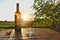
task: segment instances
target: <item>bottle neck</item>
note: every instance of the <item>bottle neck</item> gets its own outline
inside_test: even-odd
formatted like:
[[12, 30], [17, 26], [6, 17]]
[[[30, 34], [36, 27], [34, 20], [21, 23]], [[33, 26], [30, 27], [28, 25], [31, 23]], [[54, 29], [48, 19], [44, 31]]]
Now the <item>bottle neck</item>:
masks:
[[17, 3], [16, 7], [16, 11], [19, 11], [19, 4]]

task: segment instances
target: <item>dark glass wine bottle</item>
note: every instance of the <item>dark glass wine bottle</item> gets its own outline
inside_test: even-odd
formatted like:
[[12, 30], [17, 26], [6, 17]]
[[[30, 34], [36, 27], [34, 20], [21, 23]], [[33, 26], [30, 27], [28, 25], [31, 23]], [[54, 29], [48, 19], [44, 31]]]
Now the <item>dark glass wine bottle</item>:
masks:
[[17, 3], [16, 6], [15, 18], [15, 29], [18, 30], [20, 29], [21, 25], [21, 12], [19, 10], [19, 3]]

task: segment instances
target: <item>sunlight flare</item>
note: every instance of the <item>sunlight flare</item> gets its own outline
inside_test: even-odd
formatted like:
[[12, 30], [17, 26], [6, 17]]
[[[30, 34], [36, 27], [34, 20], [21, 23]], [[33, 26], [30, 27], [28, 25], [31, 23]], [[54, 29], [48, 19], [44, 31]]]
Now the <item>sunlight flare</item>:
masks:
[[22, 19], [25, 21], [29, 20], [28, 19], [28, 16], [26, 15], [22, 15]]

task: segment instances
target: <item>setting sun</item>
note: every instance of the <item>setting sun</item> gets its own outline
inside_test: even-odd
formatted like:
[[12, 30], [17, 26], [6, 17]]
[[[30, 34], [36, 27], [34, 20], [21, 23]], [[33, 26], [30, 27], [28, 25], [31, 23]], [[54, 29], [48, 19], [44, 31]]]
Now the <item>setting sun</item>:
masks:
[[29, 20], [28, 19], [28, 16], [26, 15], [22, 15], [22, 19], [25, 21]]

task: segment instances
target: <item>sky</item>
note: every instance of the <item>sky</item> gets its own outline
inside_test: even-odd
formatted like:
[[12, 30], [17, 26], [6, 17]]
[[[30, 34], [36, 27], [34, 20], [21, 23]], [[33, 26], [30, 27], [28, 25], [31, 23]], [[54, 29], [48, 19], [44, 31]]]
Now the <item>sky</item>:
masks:
[[28, 16], [34, 12], [32, 7], [33, 3], [34, 0], [0, 0], [0, 20], [3, 20], [14, 21], [14, 16], [16, 9], [16, 3], [19, 3], [19, 9], [22, 15], [26, 15], [26, 16], [30, 17], [32, 16]]

